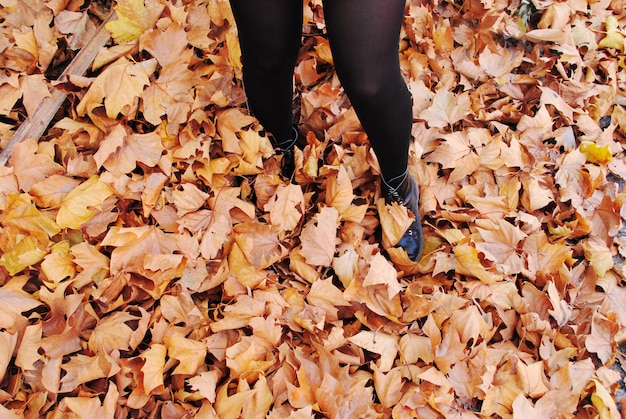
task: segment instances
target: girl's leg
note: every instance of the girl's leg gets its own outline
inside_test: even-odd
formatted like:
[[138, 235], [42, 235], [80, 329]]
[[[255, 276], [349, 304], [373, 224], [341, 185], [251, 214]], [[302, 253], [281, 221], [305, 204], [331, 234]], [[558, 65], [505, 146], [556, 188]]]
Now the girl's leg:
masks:
[[272, 134], [276, 145], [288, 142], [293, 136], [293, 73], [301, 42], [303, 13], [301, 0], [230, 0], [238, 31], [242, 55], [244, 85], [250, 109], [266, 130]]
[[406, 0], [324, 0], [324, 11], [330, 44], [337, 73], [377, 156], [381, 170], [382, 192], [388, 202], [395, 201], [406, 207], [417, 217], [398, 244], [412, 260], [417, 261], [421, 256], [423, 248], [423, 235], [419, 212], [419, 195], [418, 186], [414, 178], [408, 174], [408, 155], [411, 138], [412, 116], [412, 104], [411, 97], [400, 71], [398, 47]]
[[324, 0], [324, 12], [328, 35], [337, 74], [354, 108], [376, 154], [385, 180], [391, 181], [395, 178], [401, 179], [408, 166], [408, 155], [411, 137], [412, 115], [412, 104], [410, 94], [401, 75], [398, 50], [401, 26], [404, 18], [406, 0]]

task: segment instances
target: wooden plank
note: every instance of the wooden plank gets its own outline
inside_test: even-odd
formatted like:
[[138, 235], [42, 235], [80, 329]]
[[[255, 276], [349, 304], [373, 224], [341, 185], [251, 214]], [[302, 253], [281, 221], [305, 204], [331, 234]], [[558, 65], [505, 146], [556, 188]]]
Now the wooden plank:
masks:
[[[27, 139], [32, 138], [39, 140], [49, 125], [54, 116], [65, 100], [67, 96], [64, 92], [54, 87], [51, 90], [51, 96], [44, 99], [36, 110], [33, 116], [26, 119], [19, 127], [9, 141], [5, 149], [0, 152], [0, 164], [6, 165], [11, 155], [12, 149], [15, 145]], [[103, 22], [85, 46], [81, 49], [59, 77], [56, 81], [66, 81], [69, 75], [84, 75], [92, 63], [101, 47], [105, 46], [110, 39], [110, 35], [104, 26], [107, 22], [116, 19], [116, 11], [112, 11]]]

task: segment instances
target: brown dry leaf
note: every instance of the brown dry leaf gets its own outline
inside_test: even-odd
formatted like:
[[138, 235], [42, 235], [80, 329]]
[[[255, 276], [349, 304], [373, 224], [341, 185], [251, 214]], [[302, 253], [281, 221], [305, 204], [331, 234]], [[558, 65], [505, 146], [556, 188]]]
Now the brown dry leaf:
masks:
[[279, 185], [274, 193], [263, 207], [264, 210], [269, 212], [270, 218], [270, 222], [274, 225], [279, 226], [282, 230], [287, 231], [293, 230], [297, 227], [305, 212], [304, 203], [304, 195], [301, 186], [290, 184], [288, 185]]
[[362, 348], [380, 355], [380, 362], [378, 366], [380, 371], [384, 373], [388, 372], [392, 369], [393, 363], [398, 351], [398, 338], [395, 336], [383, 333], [379, 333], [368, 331], [362, 331], [357, 334], [348, 338], [349, 341]]
[[444, 128], [453, 125], [468, 115], [470, 106], [470, 99], [468, 94], [462, 94], [458, 95], [443, 89], [441, 89], [436, 92], [430, 107], [420, 113], [420, 118], [426, 121], [430, 127]]
[[336, 173], [327, 178], [326, 195], [325, 202], [328, 206], [333, 207], [338, 211], [340, 216], [346, 213], [350, 207], [354, 198], [352, 186], [348, 173], [342, 164]]
[[301, 255], [305, 258], [307, 263], [318, 266], [331, 266], [335, 252], [336, 245], [335, 241], [339, 215], [337, 210], [332, 207], [323, 207], [313, 218], [313, 219], [304, 226], [300, 238], [302, 245]]
[[599, 313], [594, 313], [592, 318], [591, 329], [591, 334], [586, 337], [585, 342], [585, 347], [591, 352], [596, 354], [602, 362], [603, 364], [607, 364], [613, 355], [613, 348], [615, 344], [615, 340], [614, 338], [619, 329], [619, 325], [613, 320], [615, 319], [608, 318]]
[[265, 269], [281, 259], [286, 255], [286, 250], [281, 244], [278, 235], [279, 229], [275, 226], [265, 224], [254, 221], [238, 224], [233, 229], [234, 239], [250, 264], [259, 269]]
[[12, 151], [11, 160], [14, 174], [17, 178], [20, 189], [25, 192], [29, 192], [32, 186], [38, 182], [45, 180], [46, 178], [55, 174], [63, 174], [63, 167], [56, 163], [49, 154], [41, 153], [37, 153], [37, 142], [33, 139], [27, 139], [20, 143], [16, 144]]
[[133, 63], [123, 57], [110, 65], [94, 80], [89, 89], [78, 105], [76, 109], [80, 117], [93, 112], [95, 108], [104, 105], [108, 117], [114, 119], [121, 113], [125, 115], [130, 113], [136, 101], [142, 94], [145, 86], [150, 85], [149, 75], [156, 70], [157, 60], [143, 61], [139, 63]]
[[388, 296], [391, 299], [403, 290], [402, 286], [398, 281], [397, 276], [397, 272], [391, 264], [382, 254], [379, 253], [374, 255], [370, 262], [369, 268], [361, 286], [366, 287], [376, 285], [384, 285], [387, 290]]

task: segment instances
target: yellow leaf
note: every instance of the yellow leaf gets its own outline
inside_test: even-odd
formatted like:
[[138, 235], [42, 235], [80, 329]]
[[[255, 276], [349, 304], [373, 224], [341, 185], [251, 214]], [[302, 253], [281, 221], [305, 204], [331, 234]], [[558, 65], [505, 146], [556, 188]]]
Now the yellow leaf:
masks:
[[241, 54], [238, 35], [236, 31], [231, 28], [226, 34], [226, 44], [228, 48], [228, 59], [230, 64], [234, 67], [241, 70], [243, 66], [241, 62]]
[[47, 238], [54, 236], [61, 231], [60, 226], [43, 213], [38, 210], [36, 206], [32, 204], [30, 196], [25, 194], [20, 195], [12, 194], [7, 198], [7, 206], [4, 212], [4, 217], [0, 218], [5, 226], [12, 226], [43, 242], [47, 241]]
[[75, 274], [77, 272], [70, 253], [70, 247], [68, 241], [62, 241], [54, 245], [49, 253], [44, 259], [41, 265], [42, 272], [43, 272], [48, 280], [54, 283], [58, 283], [67, 278], [72, 278]]
[[611, 419], [621, 417], [616, 405], [615, 400], [609, 392], [598, 379], [593, 378], [592, 380], [595, 385], [595, 392], [591, 396], [592, 403], [597, 410], [598, 410], [600, 419]]
[[105, 27], [110, 33], [117, 44], [123, 44], [129, 42], [138, 40], [141, 34], [152, 27], [160, 15], [165, 5], [156, 0], [139, 0], [118, 0], [117, 4], [114, 8], [119, 19], [107, 23]]
[[107, 184], [103, 183], [97, 175], [94, 175], [73, 190], [65, 197], [57, 215], [57, 224], [63, 228], [80, 229], [82, 224], [90, 220], [95, 214], [91, 207], [97, 207], [103, 203], [105, 199], [112, 195], [113, 191]]
[[596, 143], [589, 141], [582, 141], [579, 148], [581, 153], [583, 153], [586, 158], [587, 162], [599, 164], [605, 164], [609, 163], [612, 159], [612, 154], [608, 146], [599, 147]]
[[46, 247], [35, 238], [31, 236], [31, 237], [18, 236], [15, 243], [9, 249], [3, 249], [4, 253], [0, 259], [0, 266], [4, 266], [11, 275], [14, 275], [29, 267], [41, 261], [47, 253]]
[[598, 44], [599, 47], [604, 48], [613, 48], [619, 50], [624, 50], [624, 43], [625, 37], [623, 32], [619, 30], [618, 26], [618, 22], [615, 16], [611, 15], [606, 18], [605, 24], [606, 28], [606, 36]]
[[502, 279], [502, 275], [497, 274], [489, 271], [481, 264], [478, 253], [478, 250], [474, 247], [467, 244], [463, 244], [455, 247], [454, 250], [454, 254], [456, 257], [456, 273], [475, 277], [486, 283], [493, 283]]

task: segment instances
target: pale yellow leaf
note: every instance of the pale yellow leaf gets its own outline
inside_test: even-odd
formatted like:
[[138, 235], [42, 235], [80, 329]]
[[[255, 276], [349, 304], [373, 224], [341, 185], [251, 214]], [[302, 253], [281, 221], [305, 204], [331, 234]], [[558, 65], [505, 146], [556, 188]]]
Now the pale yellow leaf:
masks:
[[99, 177], [94, 175], [67, 194], [64, 198], [57, 214], [57, 224], [62, 228], [80, 229], [82, 224], [90, 220], [96, 213], [90, 208], [96, 208], [104, 202], [104, 200], [113, 194], [113, 190], [106, 184], [100, 181]]

